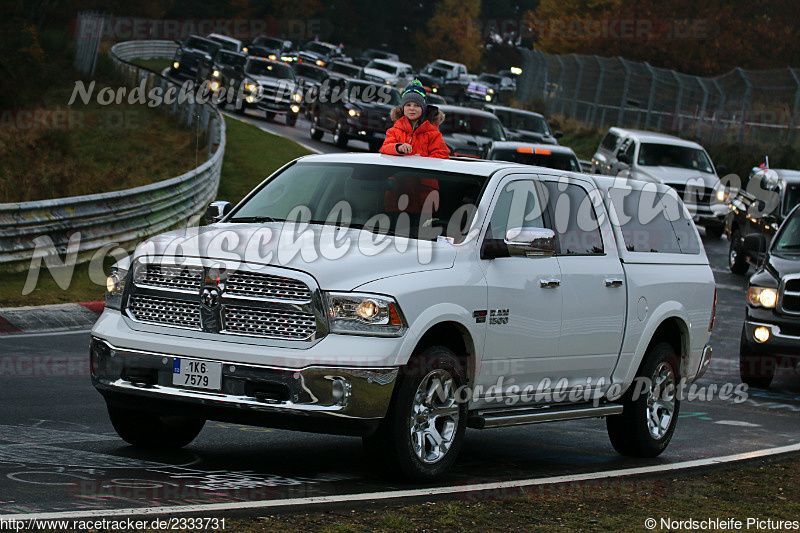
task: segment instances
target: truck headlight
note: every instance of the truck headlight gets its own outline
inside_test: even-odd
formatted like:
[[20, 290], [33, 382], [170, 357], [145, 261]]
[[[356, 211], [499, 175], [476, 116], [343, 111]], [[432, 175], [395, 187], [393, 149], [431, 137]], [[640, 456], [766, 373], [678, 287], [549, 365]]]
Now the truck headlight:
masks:
[[777, 290], [773, 288], [749, 287], [748, 290], [748, 303], [753, 306], [767, 308], [775, 308], [777, 301]]
[[267, 58], [274, 61], [277, 60], [277, 55], [275, 54], [269, 54]]
[[173, 64], [173, 68], [176, 69], [178, 69], [180, 67], [180, 63], [177, 61], [176, 60]]
[[334, 333], [385, 336], [400, 336], [404, 333], [406, 326], [398, 305], [394, 299], [386, 296], [357, 293], [326, 293], [330, 323], [330, 331]]
[[348, 114], [351, 118], [352, 117], [360, 116], [360, 113], [356, 110], [351, 108], [351, 109], [348, 110]]
[[128, 275], [128, 270], [115, 266], [110, 269], [106, 282], [106, 286], [105, 307], [118, 310], [121, 309], [123, 295]]
[[218, 70], [214, 70], [212, 74], [212, 76], [216, 78], [220, 77], [220, 71]]
[[256, 85], [252, 83], [249, 83], [245, 85], [245, 89], [251, 92], [256, 92], [257, 88], [257, 86]]
[[325, 66], [325, 62], [321, 60], [316, 60], [315, 63], [318, 66], [323, 67]]
[[302, 93], [296, 92], [291, 97], [294, 102], [301, 102], [303, 99]]

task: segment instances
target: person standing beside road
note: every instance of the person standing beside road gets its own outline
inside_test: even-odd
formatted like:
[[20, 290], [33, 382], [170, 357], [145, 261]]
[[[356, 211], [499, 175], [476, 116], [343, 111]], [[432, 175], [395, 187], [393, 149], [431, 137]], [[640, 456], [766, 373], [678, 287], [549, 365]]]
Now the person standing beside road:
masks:
[[396, 123], [387, 131], [385, 141], [380, 149], [381, 153], [389, 155], [414, 155], [445, 159], [449, 159], [449, 150], [443, 139], [438, 127], [444, 119], [445, 115], [435, 106], [428, 106], [425, 89], [419, 80], [414, 80], [402, 93], [401, 105], [392, 109], [390, 116]]

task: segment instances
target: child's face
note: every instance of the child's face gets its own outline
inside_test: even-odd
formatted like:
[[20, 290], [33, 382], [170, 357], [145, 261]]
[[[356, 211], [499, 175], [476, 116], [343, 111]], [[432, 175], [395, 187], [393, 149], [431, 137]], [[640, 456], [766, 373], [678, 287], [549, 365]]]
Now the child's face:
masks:
[[420, 118], [422, 114], [422, 107], [418, 103], [414, 102], [409, 102], [404, 105], [403, 112], [404, 110], [404, 116], [413, 122]]

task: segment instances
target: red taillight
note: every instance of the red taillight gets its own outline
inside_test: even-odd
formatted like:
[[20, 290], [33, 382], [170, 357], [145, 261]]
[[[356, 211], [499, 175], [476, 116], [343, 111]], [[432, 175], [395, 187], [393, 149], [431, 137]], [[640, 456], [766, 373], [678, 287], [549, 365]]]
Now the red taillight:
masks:
[[717, 301], [717, 290], [715, 286], [713, 303], [711, 317], [708, 330], [710, 333], [713, 329], [715, 320]]

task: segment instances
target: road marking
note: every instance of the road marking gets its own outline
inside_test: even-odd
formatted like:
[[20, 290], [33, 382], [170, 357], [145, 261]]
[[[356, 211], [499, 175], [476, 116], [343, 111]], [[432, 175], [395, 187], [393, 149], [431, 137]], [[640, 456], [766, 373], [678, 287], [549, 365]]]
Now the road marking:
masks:
[[242, 510], [294, 507], [325, 504], [365, 502], [487, 491], [585, 481], [680, 470], [777, 455], [800, 451], [800, 444], [785, 446], [732, 455], [708, 458], [663, 465], [623, 469], [602, 472], [529, 479], [525, 480], [432, 488], [341, 495], [215, 504], [203, 504], [180, 506], [78, 511], [33, 513], [8, 515], [0, 515], [0, 519], [31, 520], [44, 520], [139, 516], [158, 516], [179, 513], [205, 513]]
[[713, 422], [716, 424], [732, 426], [743, 427], [762, 427], [761, 425], [742, 421], [732, 420], [724, 420], [720, 421]]
[[[227, 118], [231, 118], [254, 126], [264, 131], [291, 141], [316, 154], [321, 154], [322, 152], [302, 142], [286, 137], [279, 132], [271, 129], [262, 124], [248, 121], [241, 117], [236, 116], [228, 112], [223, 112], [224, 116]], [[245, 115], [245, 117], [249, 117], [249, 115]]]
[[63, 330], [49, 331], [45, 332], [33, 333], [24, 333], [16, 334], [12, 333], [5, 336], [3, 338], [11, 339], [22, 338], [36, 337], [55, 336], [62, 335], [83, 334], [90, 333], [92, 329], [87, 329], [73, 330], [65, 329]]

